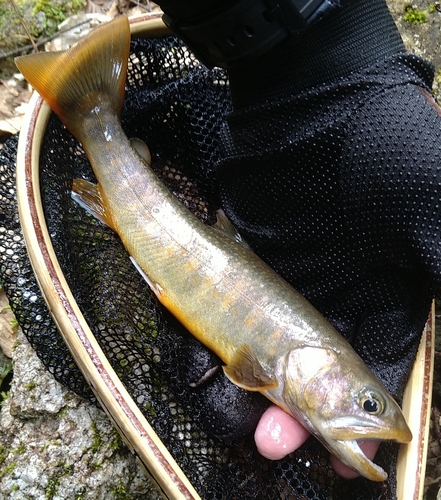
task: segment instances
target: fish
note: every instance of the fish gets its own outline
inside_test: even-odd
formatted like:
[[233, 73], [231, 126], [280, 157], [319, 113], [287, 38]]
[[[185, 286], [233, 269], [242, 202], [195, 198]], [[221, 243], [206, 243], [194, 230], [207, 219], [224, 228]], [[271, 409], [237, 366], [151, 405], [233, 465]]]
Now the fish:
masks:
[[120, 122], [130, 47], [130, 29], [127, 17], [122, 16], [98, 27], [67, 51], [26, 55], [15, 59], [18, 69], [83, 146], [97, 180], [97, 185], [77, 178], [73, 186], [74, 197], [93, 214], [117, 233], [132, 260], [160, 302], [201, 342], [222, 359], [224, 373], [233, 383], [246, 390], [259, 392], [300, 422], [333, 454], [354, 471], [373, 481], [384, 481], [388, 474], [362, 452], [357, 440], [388, 440], [404, 443], [411, 442], [412, 434], [397, 403], [341, 334], [299, 293], [251, 250], [222, 211], [218, 211], [218, 223], [211, 226], [200, 221], [175, 197], [155, 174], [139, 152], [140, 148], [127, 137]]

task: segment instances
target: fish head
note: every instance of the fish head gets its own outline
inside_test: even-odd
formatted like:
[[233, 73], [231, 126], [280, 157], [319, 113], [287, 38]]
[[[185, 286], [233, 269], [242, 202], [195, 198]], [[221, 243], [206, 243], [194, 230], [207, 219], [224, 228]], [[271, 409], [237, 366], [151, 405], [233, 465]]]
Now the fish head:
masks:
[[360, 448], [358, 441], [375, 440], [384, 440], [408, 443], [413, 437], [400, 408], [396, 402], [362, 360], [353, 351], [339, 352], [328, 348], [304, 347], [290, 352], [287, 357], [283, 398], [289, 412], [301, 420], [304, 424], [324, 445], [333, 454], [349, 467], [368, 479], [381, 482], [387, 478], [387, 473], [367, 457]]

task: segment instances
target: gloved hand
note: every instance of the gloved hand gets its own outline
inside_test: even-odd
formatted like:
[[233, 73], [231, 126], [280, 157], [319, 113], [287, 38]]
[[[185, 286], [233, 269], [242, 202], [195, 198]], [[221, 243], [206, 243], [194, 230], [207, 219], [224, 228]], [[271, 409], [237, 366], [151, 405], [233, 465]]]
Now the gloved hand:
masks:
[[[308, 31], [300, 41], [288, 39], [254, 61], [229, 70], [234, 109], [222, 134], [224, 149], [217, 171], [220, 204], [245, 239], [256, 252], [321, 311], [348, 340], [395, 397], [400, 399], [433, 296], [440, 286], [440, 222], [441, 150], [439, 136], [441, 113], [429, 93], [433, 76], [431, 65], [406, 53], [384, 0], [348, 0], [342, 2], [341, 8]], [[272, 406], [262, 417], [256, 433], [256, 444], [266, 456], [279, 457], [292, 451], [306, 439], [305, 429]], [[278, 449], [276, 441], [289, 436], [291, 440]], [[336, 470], [347, 477], [352, 475], [336, 463]], [[376, 449], [369, 444], [365, 451], [372, 457]]]

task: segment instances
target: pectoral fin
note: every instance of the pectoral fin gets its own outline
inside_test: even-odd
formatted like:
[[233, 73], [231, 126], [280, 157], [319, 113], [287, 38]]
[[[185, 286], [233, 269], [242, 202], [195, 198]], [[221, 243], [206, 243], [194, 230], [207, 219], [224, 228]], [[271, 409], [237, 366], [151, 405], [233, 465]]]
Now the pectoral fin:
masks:
[[236, 351], [229, 364], [223, 367], [225, 374], [231, 382], [246, 390], [253, 391], [272, 389], [278, 386], [278, 382], [266, 372], [258, 360], [251, 346], [247, 344], [243, 344]]
[[98, 185], [82, 179], [74, 179], [72, 187], [71, 197], [75, 201], [87, 211], [103, 223], [108, 226], [113, 230], [115, 230], [111, 216], [107, 211], [103, 203], [101, 193]]

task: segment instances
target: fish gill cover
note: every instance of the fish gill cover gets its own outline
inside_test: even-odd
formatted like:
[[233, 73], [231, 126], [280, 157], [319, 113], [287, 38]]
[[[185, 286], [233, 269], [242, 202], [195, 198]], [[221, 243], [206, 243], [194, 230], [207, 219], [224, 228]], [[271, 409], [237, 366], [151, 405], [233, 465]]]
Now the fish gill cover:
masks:
[[[396, 497], [396, 465], [397, 445], [390, 443], [383, 443], [375, 460], [390, 474], [387, 482], [379, 484], [361, 478], [351, 481], [342, 480], [333, 472], [327, 451], [314, 439], [310, 439], [303, 447], [282, 460], [270, 462], [256, 451], [251, 429], [264, 405], [258, 395], [229, 390], [227, 380], [220, 371], [213, 383], [197, 388], [190, 388], [191, 366], [210, 361], [210, 355], [160, 307], [143, 280], [132, 266], [118, 237], [70, 200], [70, 187], [74, 178], [81, 176], [93, 181], [93, 174], [81, 147], [52, 114], [45, 137], [40, 160], [43, 203], [48, 226], [60, 264], [75, 297], [101, 347], [133, 398], [203, 499], [354, 499], [392, 499]], [[132, 41], [126, 96], [123, 112], [123, 125], [128, 136], [142, 138], [152, 150], [155, 169], [182, 201], [203, 220], [212, 222], [217, 207], [214, 168], [219, 154], [217, 139], [231, 105], [227, 78], [222, 71], [205, 69], [176, 38], [167, 38]], [[0, 153], [0, 225], [6, 229], [0, 232], [1, 274], [13, 309], [24, 332], [44, 364], [57, 380], [84, 397], [94, 399], [93, 394], [75, 364], [46, 308], [27, 258], [19, 226], [15, 196], [15, 159], [17, 138], [12, 138]], [[401, 389], [412, 360], [408, 356], [397, 360], [390, 386]], [[214, 434], [232, 436], [237, 426], [246, 434], [241, 437], [218, 439]], [[256, 416], [248, 427], [239, 417], [253, 412]], [[231, 414], [221, 412], [222, 408], [232, 408]]]

